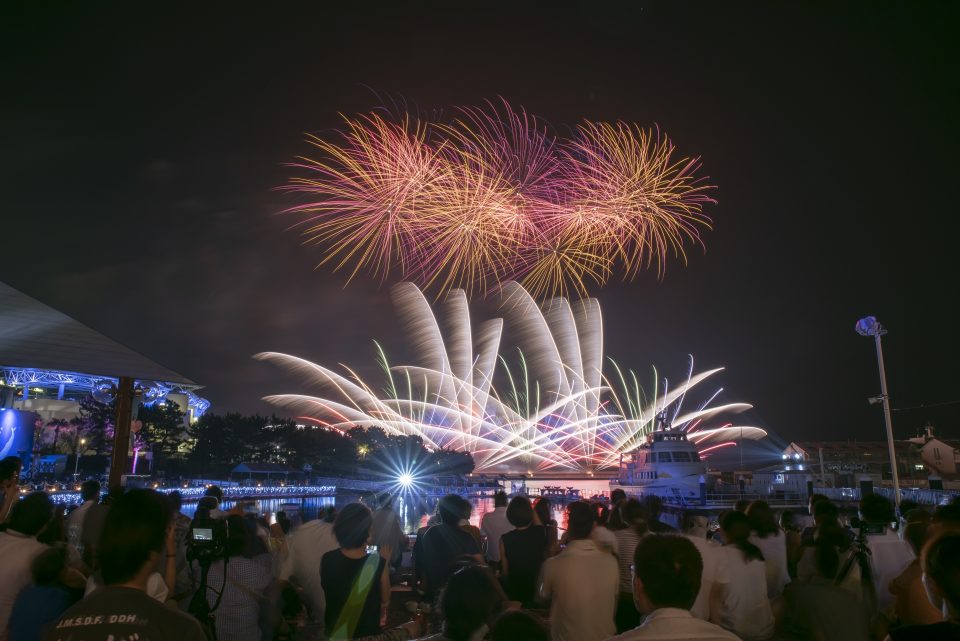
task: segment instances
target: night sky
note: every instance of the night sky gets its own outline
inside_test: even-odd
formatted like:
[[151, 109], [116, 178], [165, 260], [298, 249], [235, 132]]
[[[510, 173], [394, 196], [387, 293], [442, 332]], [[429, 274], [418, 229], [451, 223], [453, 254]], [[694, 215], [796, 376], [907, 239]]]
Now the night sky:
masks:
[[[5, 3], [0, 12], [2, 280], [204, 385], [215, 411], [270, 412], [260, 396], [303, 389], [250, 355], [263, 350], [287, 351], [331, 366], [344, 361], [375, 377], [373, 338], [402, 355], [402, 339], [385, 288], [361, 278], [343, 290], [344, 277], [314, 268], [320, 250], [303, 246], [277, 212], [292, 201], [272, 189], [286, 181], [292, 157], [309, 151], [304, 133], [329, 133], [342, 113], [368, 111], [386, 95], [426, 112], [503, 96], [565, 130], [583, 118], [657, 124], [673, 138], [681, 155], [700, 155], [720, 204], [707, 210], [716, 223], [686, 267], [674, 260], [661, 281], [654, 272], [595, 291], [604, 309], [607, 354], [644, 373], [654, 364], [673, 379], [685, 373], [687, 354], [695, 354], [698, 369], [723, 365], [724, 399], [753, 402], [748, 421], [789, 439], [883, 439], [882, 411], [865, 400], [880, 392], [872, 341], [853, 332], [856, 319], [873, 313], [890, 329], [884, 343], [894, 408], [960, 400], [956, 363], [960, 353], [953, 311], [958, 292], [952, 233], [956, 211], [960, 5], [956, 3], [839, 3], [595, 2], [569, 3], [182, 3]], [[895, 412], [895, 431], [904, 438], [932, 419], [943, 434], [960, 436], [960, 405]]]

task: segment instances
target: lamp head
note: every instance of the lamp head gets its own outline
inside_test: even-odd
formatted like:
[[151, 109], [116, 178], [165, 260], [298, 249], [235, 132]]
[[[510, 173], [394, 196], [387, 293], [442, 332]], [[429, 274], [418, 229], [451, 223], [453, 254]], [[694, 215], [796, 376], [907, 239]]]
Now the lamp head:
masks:
[[112, 402], [116, 395], [117, 391], [116, 387], [111, 380], [102, 379], [94, 383], [91, 392], [92, 397], [98, 402], [104, 404], [108, 404]]
[[868, 316], [857, 321], [855, 328], [858, 334], [865, 336], [873, 336], [877, 334], [880, 329], [880, 325], [875, 316]]

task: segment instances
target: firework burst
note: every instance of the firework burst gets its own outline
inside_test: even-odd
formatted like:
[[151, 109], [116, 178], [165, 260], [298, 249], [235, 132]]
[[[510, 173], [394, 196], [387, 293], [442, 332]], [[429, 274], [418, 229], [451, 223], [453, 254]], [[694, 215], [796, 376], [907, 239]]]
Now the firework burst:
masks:
[[[290, 369], [321, 390], [318, 395], [290, 394], [270, 396], [265, 399], [341, 432], [353, 427], [382, 427], [387, 433], [419, 436], [430, 449], [455, 449], [471, 452], [479, 471], [562, 470], [580, 472], [616, 468], [621, 455], [640, 446], [663, 415], [702, 449], [736, 438], [758, 439], [766, 435], [762, 428], [725, 425], [709, 427], [717, 416], [742, 412], [751, 407], [746, 403], [712, 404], [721, 391], [716, 390], [691, 411], [684, 407], [703, 382], [719, 373], [722, 368], [694, 374], [692, 358], [686, 379], [671, 388], [655, 386], [648, 397], [634, 373], [609, 360], [610, 377], [603, 376], [603, 337], [601, 311], [596, 299], [555, 299], [541, 308], [518, 283], [505, 283], [504, 316], [472, 327], [465, 291], [453, 290], [442, 305], [443, 327], [420, 289], [408, 282], [394, 287], [394, 298], [401, 322], [419, 359], [412, 365], [390, 365], [383, 350], [376, 346], [386, 383], [369, 384], [349, 368], [343, 374], [290, 355], [267, 352], [256, 357]], [[501, 352], [501, 338], [506, 324], [519, 347], [513, 360]]]
[[319, 157], [299, 159], [292, 165], [300, 171], [283, 189], [304, 200], [284, 211], [302, 217], [294, 226], [302, 231], [306, 243], [321, 245], [326, 252], [320, 264], [346, 273], [348, 282], [363, 271], [383, 280], [396, 273], [437, 294], [461, 288], [468, 297], [486, 295], [507, 280], [519, 280], [535, 297], [588, 296], [589, 287], [603, 284], [616, 274], [631, 280], [644, 268], [655, 266], [661, 275], [670, 255], [685, 260], [687, 243], [702, 244], [700, 233], [711, 225], [702, 208], [713, 201], [707, 194], [712, 187], [697, 175], [699, 159], [676, 159], [674, 146], [664, 134], [623, 123], [582, 123], [570, 139], [558, 137], [538, 118], [505, 102], [458, 109], [450, 122], [420, 122], [408, 116], [393, 120], [374, 114], [344, 119], [345, 127], [335, 139], [309, 138]]

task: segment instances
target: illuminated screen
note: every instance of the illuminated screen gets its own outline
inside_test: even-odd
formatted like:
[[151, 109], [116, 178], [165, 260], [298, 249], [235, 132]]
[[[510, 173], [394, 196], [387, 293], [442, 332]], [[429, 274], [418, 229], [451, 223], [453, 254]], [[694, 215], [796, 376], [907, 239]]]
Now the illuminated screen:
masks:
[[22, 458], [28, 458], [33, 449], [34, 426], [37, 416], [32, 412], [23, 411], [6, 408], [1, 408], [0, 413], [0, 459], [9, 456], [18, 456]]
[[213, 541], [213, 532], [211, 528], [192, 528], [193, 535], [193, 539], [200, 541]]

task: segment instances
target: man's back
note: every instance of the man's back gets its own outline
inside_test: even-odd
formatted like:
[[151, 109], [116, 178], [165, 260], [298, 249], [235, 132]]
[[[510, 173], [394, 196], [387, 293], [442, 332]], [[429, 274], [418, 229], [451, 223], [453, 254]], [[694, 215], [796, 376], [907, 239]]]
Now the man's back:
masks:
[[484, 515], [481, 520], [480, 530], [487, 540], [487, 545], [486, 558], [495, 562], [500, 562], [500, 551], [499, 546], [502, 535], [514, 529], [507, 519], [505, 506], [498, 506], [493, 511]]
[[141, 590], [123, 587], [106, 587], [90, 595], [65, 612], [60, 619], [49, 628], [44, 637], [44, 641], [103, 641], [109, 639], [124, 639], [142, 641], [204, 641], [205, 637], [199, 624], [196, 620], [174, 608], [167, 607], [154, 600]]
[[639, 627], [612, 638], [608, 641], [653, 641], [657, 640], [708, 641], [740, 641], [737, 636], [717, 625], [696, 618], [688, 611], [675, 608], [662, 608], [654, 611], [647, 616]]
[[550, 616], [553, 641], [599, 641], [613, 635], [616, 631], [614, 620], [616, 602], [619, 594], [619, 571], [617, 562], [613, 555], [600, 550], [591, 539], [573, 540], [562, 553], [544, 562], [540, 592], [541, 596], [552, 600]]
[[95, 565], [96, 547], [103, 529], [103, 524], [110, 509], [110, 505], [105, 503], [100, 503], [89, 508], [83, 516], [80, 531], [80, 539], [83, 550], [84, 561], [90, 566]]
[[822, 641], [868, 641], [870, 637], [870, 618], [860, 598], [846, 589], [821, 581], [807, 583], [797, 582], [790, 584], [783, 594], [781, 622], [788, 638], [815, 639]]
[[421, 544], [423, 572], [427, 583], [427, 593], [433, 596], [451, 575], [457, 560], [464, 556], [480, 554], [480, 550], [474, 538], [456, 525], [445, 524], [441, 523], [428, 529], [423, 535]]
[[95, 506], [97, 501], [89, 500], [83, 503], [68, 514], [65, 520], [65, 524], [69, 543], [75, 547], [82, 551], [82, 541], [81, 536], [83, 525], [83, 521], [91, 507]]
[[292, 577], [305, 591], [311, 614], [315, 621], [323, 621], [324, 596], [320, 580], [320, 570], [321, 560], [324, 554], [339, 547], [331, 523], [320, 520], [314, 520], [299, 527], [288, 539], [289, 555], [284, 563], [281, 578], [286, 579]]
[[703, 620], [709, 620], [710, 610], [710, 596], [716, 580], [717, 568], [719, 561], [719, 556], [723, 553], [721, 547], [704, 538], [687, 535], [686, 537], [694, 544], [701, 556], [703, 566], [700, 589], [695, 602], [691, 609], [693, 616]]
[[380, 509], [373, 513], [373, 517], [371, 531], [371, 537], [374, 543], [382, 549], [385, 545], [392, 549], [394, 558], [402, 552], [401, 547], [401, 538], [403, 534], [397, 513], [388, 507]]
[[877, 606], [882, 609], [892, 604], [895, 598], [889, 589], [889, 584], [902, 573], [915, 557], [913, 550], [907, 542], [900, 539], [896, 532], [889, 530], [882, 534], [867, 535], [867, 544], [871, 551], [870, 561], [873, 572], [873, 581], [877, 594]]

